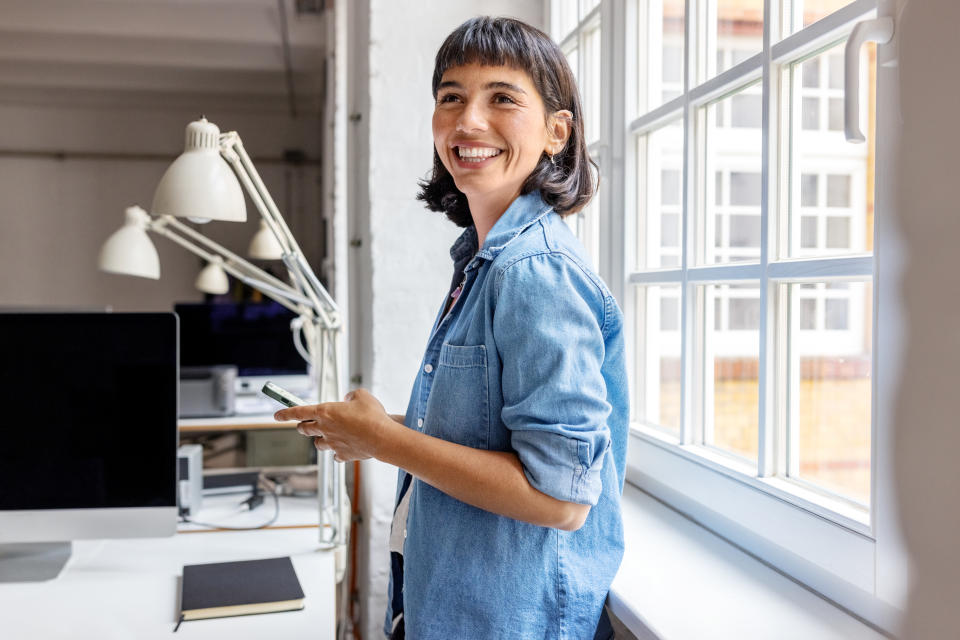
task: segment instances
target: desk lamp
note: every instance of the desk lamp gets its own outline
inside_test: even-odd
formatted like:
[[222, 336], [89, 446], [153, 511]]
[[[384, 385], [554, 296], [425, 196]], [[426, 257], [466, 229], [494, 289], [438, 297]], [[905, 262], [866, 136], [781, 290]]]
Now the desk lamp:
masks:
[[[226, 272], [299, 315], [300, 330], [307, 344], [304, 348], [297, 333], [295, 341], [315, 377], [320, 402], [340, 400], [338, 336], [341, 329], [338, 307], [312, 270], [248, 156], [237, 132], [221, 133], [216, 125], [203, 118], [186, 125], [185, 151], [170, 165], [157, 186], [150, 213], [135, 205], [126, 209], [124, 225], [105, 241], [98, 259], [101, 271], [157, 279], [161, 276], [157, 251], [146, 232], [159, 233], [208, 262], [194, 284], [204, 293], [221, 294], [228, 290]], [[347, 541], [350, 518], [342, 464], [334, 463], [332, 451], [318, 452], [318, 485], [320, 516], [320, 542], [329, 547], [342, 547]], [[252, 240], [248, 253], [256, 259], [281, 259], [288, 272], [289, 284], [271, 275], [178, 220], [182, 217], [200, 224], [213, 220], [245, 222], [246, 210], [241, 183], [261, 216], [260, 228]]]

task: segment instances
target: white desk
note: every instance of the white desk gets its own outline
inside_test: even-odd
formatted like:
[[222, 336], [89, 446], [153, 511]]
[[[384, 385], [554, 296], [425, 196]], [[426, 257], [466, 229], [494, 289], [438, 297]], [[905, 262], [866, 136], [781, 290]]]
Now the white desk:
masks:
[[[277, 429], [296, 429], [297, 421], [279, 422], [275, 421], [272, 414], [248, 415], [237, 415], [222, 417], [194, 418], [178, 418], [178, 426], [181, 433], [188, 432], [262, 430]], [[284, 408], [277, 404], [277, 410]]]
[[[101, 640], [219, 638], [235, 640], [267, 638], [326, 640], [335, 639], [335, 593], [333, 552], [319, 550], [316, 526], [232, 532], [188, 532], [165, 538], [73, 542], [73, 555], [59, 578], [48, 582], [0, 584], [0, 637], [11, 640], [76, 638]], [[290, 555], [305, 595], [305, 609], [298, 611], [184, 622], [175, 636], [171, 633], [179, 616], [180, 575], [184, 564], [265, 558]], [[256, 510], [272, 513], [272, 499]]]

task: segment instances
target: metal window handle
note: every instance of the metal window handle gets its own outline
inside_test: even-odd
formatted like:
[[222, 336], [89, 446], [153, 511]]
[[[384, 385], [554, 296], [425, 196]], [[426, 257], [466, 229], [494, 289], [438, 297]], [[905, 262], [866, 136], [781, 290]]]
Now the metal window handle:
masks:
[[865, 137], [860, 129], [859, 120], [860, 51], [863, 45], [868, 42], [875, 42], [879, 44], [886, 44], [892, 39], [894, 30], [894, 22], [892, 17], [883, 17], [874, 19], [862, 21], [855, 26], [848, 39], [845, 48], [845, 72], [844, 89], [845, 135], [847, 141], [859, 143], [865, 142]]

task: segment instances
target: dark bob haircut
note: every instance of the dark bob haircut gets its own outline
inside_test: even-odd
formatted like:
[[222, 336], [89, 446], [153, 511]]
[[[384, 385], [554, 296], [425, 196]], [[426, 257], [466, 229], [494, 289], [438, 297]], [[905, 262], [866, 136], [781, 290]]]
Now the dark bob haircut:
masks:
[[[561, 50], [545, 33], [520, 21], [509, 18], [481, 16], [466, 21], [448, 36], [437, 53], [432, 83], [434, 100], [444, 73], [451, 68], [473, 63], [488, 66], [506, 66], [527, 72], [542, 99], [547, 116], [561, 110], [571, 111], [570, 135], [564, 148], [551, 159], [544, 152], [537, 165], [521, 187], [522, 195], [539, 189], [545, 202], [562, 216], [577, 212], [587, 205], [595, 191], [591, 167], [597, 167], [587, 152], [583, 126], [581, 102], [575, 79]], [[431, 210], [445, 213], [459, 227], [469, 227], [472, 221], [466, 196], [459, 190], [434, 148], [433, 172], [429, 180], [421, 181], [418, 197]]]

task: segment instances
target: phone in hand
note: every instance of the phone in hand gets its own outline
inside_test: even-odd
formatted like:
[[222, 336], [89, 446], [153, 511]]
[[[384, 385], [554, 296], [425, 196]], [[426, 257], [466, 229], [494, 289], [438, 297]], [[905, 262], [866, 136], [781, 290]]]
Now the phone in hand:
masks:
[[267, 381], [261, 390], [262, 393], [288, 407], [294, 407], [308, 404], [309, 403], [279, 386], [269, 381]]

